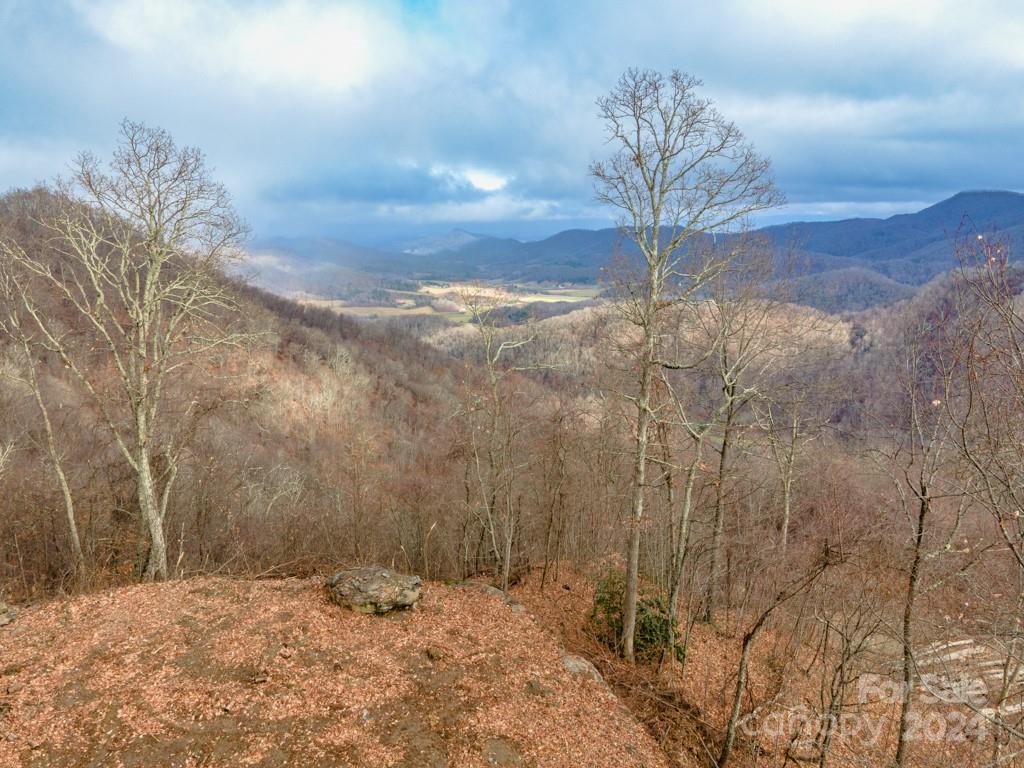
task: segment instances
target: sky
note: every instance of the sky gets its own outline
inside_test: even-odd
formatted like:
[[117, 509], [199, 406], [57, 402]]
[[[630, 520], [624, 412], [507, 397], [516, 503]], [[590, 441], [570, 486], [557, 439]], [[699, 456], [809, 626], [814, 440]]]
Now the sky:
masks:
[[789, 203], [761, 221], [882, 216], [919, 209], [963, 189], [1024, 189], [1024, 4], [1016, 0], [834, 0], [720, 0], [713, 2], [673, 0], [404, 0], [0, 0], [0, 190], [53, 179], [81, 149], [109, 155], [123, 117], [166, 128], [179, 143], [202, 147], [217, 178], [226, 184], [256, 237], [331, 237], [380, 246], [459, 227], [489, 234], [535, 239], [571, 227], [609, 227], [612, 214], [595, 202], [587, 165], [610, 152], [594, 104], [628, 67], [686, 71], [704, 80], [703, 91], [773, 164], [774, 177]]

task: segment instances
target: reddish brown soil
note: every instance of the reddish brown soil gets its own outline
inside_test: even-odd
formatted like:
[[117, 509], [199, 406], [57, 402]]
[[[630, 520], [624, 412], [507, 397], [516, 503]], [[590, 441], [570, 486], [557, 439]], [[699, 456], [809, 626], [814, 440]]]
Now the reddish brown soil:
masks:
[[662, 768], [668, 764], [653, 741], [604, 685], [564, 672], [559, 644], [530, 614], [515, 613], [499, 599], [476, 591], [429, 584], [417, 609], [385, 617], [358, 615], [330, 604], [316, 580], [244, 581], [211, 579], [131, 587], [30, 608], [0, 632], [0, 766], [393, 766], [397, 768], [471, 768], [475, 766]]

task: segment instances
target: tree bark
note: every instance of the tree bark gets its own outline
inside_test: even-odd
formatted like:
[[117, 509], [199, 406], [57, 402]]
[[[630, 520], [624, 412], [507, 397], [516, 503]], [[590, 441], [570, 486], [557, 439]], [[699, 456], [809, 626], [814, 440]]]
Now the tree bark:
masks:
[[150, 548], [143, 577], [145, 581], [167, 580], [169, 571], [166, 539], [161, 508], [152, 473], [151, 460], [148, 447], [148, 438], [144, 436], [144, 425], [140, 425], [139, 448], [137, 455], [137, 493], [141, 516], [145, 523], [150, 540]]
[[926, 522], [930, 509], [930, 502], [927, 486], [922, 483], [919, 489], [919, 507], [915, 530], [913, 555], [908, 576], [907, 591], [903, 614], [901, 639], [903, 647], [902, 670], [902, 698], [898, 734], [898, 742], [894, 762], [895, 768], [902, 768], [906, 765], [907, 738], [914, 682], [913, 637], [912, 627], [914, 609], [920, 578], [923, 542]]
[[719, 452], [719, 462], [715, 501], [715, 513], [709, 573], [703, 602], [702, 621], [712, 622], [716, 600], [715, 591], [719, 581], [720, 553], [724, 536], [725, 500], [724, 493], [725, 477], [728, 467], [729, 452], [731, 447], [733, 425], [735, 417], [735, 407], [730, 399], [723, 430], [722, 442]]
[[[85, 561], [77, 525], [73, 495], [61, 462], [48, 409], [42, 396], [37, 375], [31, 357], [28, 357], [29, 382], [43, 422], [48, 454], [62, 495], [72, 552], [76, 580], [81, 580], [85, 571]], [[26, 343], [24, 349], [26, 356], [31, 353]]]
[[652, 414], [650, 401], [655, 360], [655, 330], [653, 326], [653, 319], [656, 308], [652, 297], [647, 304], [649, 322], [645, 325], [641, 358], [640, 383], [636, 401], [637, 421], [632, 482], [632, 494], [630, 507], [629, 536], [627, 563], [627, 581], [623, 617], [622, 644], [624, 657], [631, 662], [635, 660], [634, 641], [637, 612], [639, 584], [639, 560], [646, 479], [647, 452]]

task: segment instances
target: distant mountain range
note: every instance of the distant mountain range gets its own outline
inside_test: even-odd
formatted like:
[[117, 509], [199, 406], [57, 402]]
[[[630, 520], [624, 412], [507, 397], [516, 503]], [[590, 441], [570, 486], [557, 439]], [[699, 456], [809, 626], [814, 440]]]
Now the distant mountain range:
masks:
[[[758, 230], [781, 252], [794, 255], [804, 273], [796, 282], [797, 300], [831, 310], [854, 310], [895, 301], [911, 295], [918, 286], [955, 266], [951, 242], [962, 227], [999, 234], [1010, 240], [1018, 252], [1024, 242], [1024, 195], [1006, 191], [965, 191], [920, 211], [882, 219], [860, 218], [826, 222], [796, 222]], [[617, 253], [629, 254], [635, 251], [617, 229], [567, 230], [542, 240], [529, 242], [478, 235], [461, 230], [407, 244], [401, 252], [370, 249], [330, 239], [265, 240], [257, 250], [263, 260], [277, 260], [279, 268], [260, 268], [260, 283], [274, 288], [280, 277], [295, 290], [323, 293], [325, 288], [352, 278], [353, 272], [392, 278], [457, 280], [474, 278], [524, 282], [596, 282], [602, 270]]]

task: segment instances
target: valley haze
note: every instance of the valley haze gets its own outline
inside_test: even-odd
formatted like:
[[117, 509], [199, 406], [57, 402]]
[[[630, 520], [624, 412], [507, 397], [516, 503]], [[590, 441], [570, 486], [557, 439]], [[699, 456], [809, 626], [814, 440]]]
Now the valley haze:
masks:
[[[323, 299], [342, 299], [356, 287], [377, 284], [382, 277], [418, 281], [494, 281], [507, 284], [598, 285], [616, 254], [637, 254], [628, 237], [616, 228], [566, 230], [540, 240], [527, 241], [478, 234], [458, 227], [444, 234], [403, 241], [392, 248], [376, 248], [328, 238], [270, 238], [253, 242], [247, 272], [261, 286], [286, 293], [308, 294]], [[752, 231], [770, 243], [780, 260], [792, 260], [794, 272], [788, 288], [794, 301], [830, 311], [860, 310], [909, 298], [921, 285], [957, 266], [952, 243], [967, 230], [1005, 238], [1016, 249], [1024, 245], [1024, 194], [1008, 191], [965, 191], [915, 212], [888, 217], [784, 223]]]

